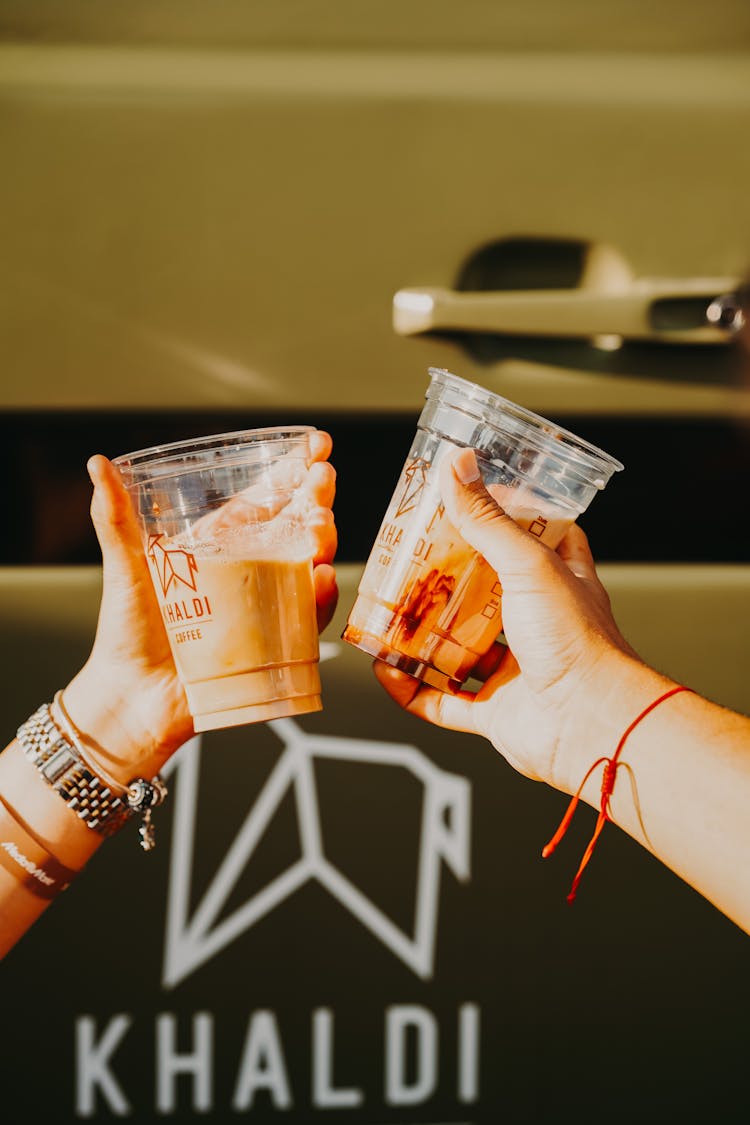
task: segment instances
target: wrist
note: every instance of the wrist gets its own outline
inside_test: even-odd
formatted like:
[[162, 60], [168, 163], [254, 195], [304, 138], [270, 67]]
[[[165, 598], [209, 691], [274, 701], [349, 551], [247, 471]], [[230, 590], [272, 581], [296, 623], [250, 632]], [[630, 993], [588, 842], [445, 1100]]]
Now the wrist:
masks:
[[148, 691], [139, 694], [136, 702], [111, 689], [108, 681], [104, 687], [94, 667], [87, 663], [61, 694], [65, 710], [92, 763], [100, 763], [108, 774], [121, 785], [126, 786], [136, 776], [153, 777], [179, 745], [192, 735], [192, 725], [184, 721], [156, 723], [151, 719], [144, 698]]
[[[142, 815], [141, 846], [147, 851], [154, 847], [154, 830], [151, 821], [152, 810], [162, 803], [168, 792], [158, 772], [148, 778], [132, 776], [132, 761], [127, 764], [128, 781], [120, 781], [113, 773], [123, 765], [109, 754], [106, 769], [100, 759], [106, 755], [90, 735], [85, 746], [82, 735], [75, 727], [62, 700], [63, 692], [58, 690], [52, 703], [44, 703], [19, 726], [16, 739], [7, 754], [20, 749], [25, 759], [36, 768], [37, 775], [47, 786], [47, 795], [54, 793], [85, 827], [102, 838], [113, 834], [134, 814]], [[52, 811], [46, 801], [48, 816], [43, 817], [57, 833], [61, 804]], [[110, 729], [110, 717], [93, 710], [89, 713], [99, 720], [98, 731]], [[45, 813], [39, 804], [38, 791], [34, 803]], [[3, 767], [11, 759], [3, 755]], [[11, 784], [14, 771], [11, 761]]]
[[56, 859], [69, 868], [80, 869], [104, 841], [104, 837], [87, 826], [60, 797], [28, 760], [18, 741], [14, 740], [0, 755], [0, 789], [3, 799], [25, 826]]
[[[598, 758], [611, 756], [623, 732], [636, 715], [660, 694], [674, 686], [675, 682], [647, 665], [630, 653], [613, 648], [602, 655], [591, 668], [582, 685], [578, 685], [567, 721], [561, 729], [553, 765], [552, 785], [569, 794], [576, 792], [590, 767]], [[598, 774], [588, 782], [581, 795], [589, 804], [598, 805], [601, 778]]]
[[123, 702], [115, 695], [108, 694], [106, 698], [85, 667], [64, 689], [62, 694], [65, 712], [93, 762], [101, 761], [107, 771], [119, 784], [126, 785], [131, 778], [130, 759], [133, 750], [132, 741], [122, 720]]

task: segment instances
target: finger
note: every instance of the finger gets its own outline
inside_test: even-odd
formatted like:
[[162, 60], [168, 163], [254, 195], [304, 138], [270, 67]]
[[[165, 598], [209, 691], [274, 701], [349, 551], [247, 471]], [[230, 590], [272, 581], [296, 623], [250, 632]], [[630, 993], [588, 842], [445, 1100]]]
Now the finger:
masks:
[[586, 535], [578, 525], [573, 524], [567, 530], [557, 549], [558, 554], [572, 572], [578, 577], [593, 580], [597, 580], [595, 564]]
[[[583, 583], [602, 609], [606, 611], [607, 616], [611, 618], [611, 609], [609, 595], [597, 573], [594, 559], [586, 536], [582, 529], [574, 524], [568, 530], [556, 551], [570, 571]], [[610, 624], [616, 628], [613, 618]]]
[[317, 614], [318, 631], [322, 632], [330, 622], [335, 612], [339, 596], [335, 571], [333, 567], [328, 564], [319, 564], [314, 569], [313, 576], [315, 591]]
[[448, 517], [466, 541], [484, 556], [496, 572], [505, 588], [510, 589], [516, 586], [527, 587], [530, 579], [554, 558], [554, 553], [537, 539], [518, 526], [503, 510], [486, 489], [474, 451], [470, 449], [462, 449], [451, 457], [444, 460], [440, 467], [441, 490]]
[[313, 564], [330, 563], [334, 559], [337, 548], [337, 531], [333, 514], [330, 508], [316, 508], [311, 513], [308, 520], [308, 524], [313, 538]]
[[441, 728], [471, 733], [476, 733], [473, 711], [474, 695], [466, 691], [447, 693], [428, 686], [399, 670], [376, 660], [373, 665], [375, 676], [387, 692], [403, 710]]
[[330, 455], [333, 444], [331, 436], [326, 431], [316, 430], [310, 434], [309, 439], [310, 456], [311, 462], [319, 462], [326, 461]]
[[511, 649], [506, 647], [495, 668], [482, 685], [476, 695], [476, 701], [481, 702], [491, 698], [496, 695], [498, 689], [509, 683], [520, 675], [520, 668], [517, 660]]
[[102, 552], [104, 566], [118, 565], [125, 568], [143, 571], [145, 563], [140, 535], [132, 503], [119, 473], [104, 455], [95, 455], [87, 462], [87, 469], [94, 488], [91, 505], [91, 518]]
[[317, 506], [330, 508], [334, 503], [336, 488], [336, 472], [333, 466], [326, 461], [313, 464], [308, 471], [305, 487], [311, 502]]
[[471, 671], [470, 676], [473, 678], [483, 682], [490, 678], [498, 669], [509, 650], [506, 645], [500, 642], [495, 642], [487, 652], [481, 656], [475, 667]]

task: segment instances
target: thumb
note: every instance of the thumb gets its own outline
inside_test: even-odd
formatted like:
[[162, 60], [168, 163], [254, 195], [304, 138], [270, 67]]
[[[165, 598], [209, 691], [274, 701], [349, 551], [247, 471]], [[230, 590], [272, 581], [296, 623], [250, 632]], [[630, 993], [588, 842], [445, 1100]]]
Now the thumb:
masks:
[[144, 567], [143, 549], [132, 503], [118, 472], [108, 459], [101, 455], [96, 455], [88, 461], [87, 469], [94, 488], [91, 505], [91, 518], [100, 544], [105, 571], [111, 569], [131, 578], [140, 577]]
[[474, 450], [466, 448], [443, 461], [440, 468], [440, 479], [442, 495], [448, 517], [466, 541], [485, 558], [499, 576], [503, 585], [509, 588], [514, 584], [514, 579], [528, 579], [529, 575], [547, 562], [551, 550], [520, 527], [504, 511], [485, 487]]

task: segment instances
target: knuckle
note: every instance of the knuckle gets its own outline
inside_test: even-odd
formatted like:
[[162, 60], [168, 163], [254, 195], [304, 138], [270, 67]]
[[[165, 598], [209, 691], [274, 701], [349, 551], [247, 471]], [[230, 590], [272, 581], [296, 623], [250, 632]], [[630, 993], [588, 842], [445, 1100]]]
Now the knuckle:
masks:
[[484, 490], [470, 493], [466, 506], [466, 515], [474, 522], [484, 524], [490, 523], [502, 518], [502, 514], [499, 510], [497, 505], [490, 495]]

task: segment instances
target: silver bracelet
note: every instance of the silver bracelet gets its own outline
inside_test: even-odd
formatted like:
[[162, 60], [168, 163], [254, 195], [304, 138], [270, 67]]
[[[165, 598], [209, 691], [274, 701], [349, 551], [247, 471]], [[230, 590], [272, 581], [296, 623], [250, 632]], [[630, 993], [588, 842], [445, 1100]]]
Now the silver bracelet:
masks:
[[[142, 850], [149, 851], [156, 845], [151, 811], [163, 802], [168, 792], [165, 782], [158, 773], [153, 779], [136, 778], [126, 786], [120, 785], [111, 778], [99, 776], [105, 772], [99, 767], [93, 768], [85, 756], [80, 740], [71, 729], [72, 737], [60, 728], [52, 715], [50, 704], [45, 703], [18, 728], [17, 739], [26, 757], [38, 770], [46, 781], [87, 826], [105, 836], [113, 835], [132, 815], [141, 815], [144, 821], [139, 830]], [[115, 785], [120, 793], [112, 792]]]

